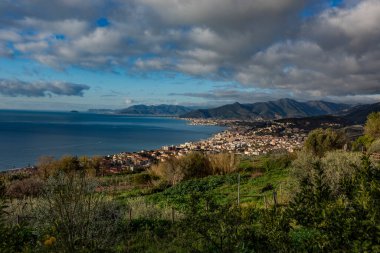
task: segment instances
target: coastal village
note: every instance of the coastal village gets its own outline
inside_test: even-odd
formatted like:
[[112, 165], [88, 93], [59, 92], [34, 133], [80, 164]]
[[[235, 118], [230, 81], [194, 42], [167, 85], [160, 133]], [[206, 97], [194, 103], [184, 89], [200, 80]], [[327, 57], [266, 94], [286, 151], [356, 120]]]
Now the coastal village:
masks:
[[262, 155], [271, 152], [277, 152], [286, 151], [291, 153], [301, 148], [304, 141], [307, 136], [307, 132], [294, 126], [290, 123], [267, 122], [260, 127], [247, 125], [239, 125], [236, 121], [210, 120], [196, 120], [188, 122], [189, 124], [198, 125], [218, 125], [227, 126], [227, 129], [205, 140], [201, 140], [196, 142], [188, 142], [180, 145], [164, 146], [160, 149], [147, 151], [147, 150], [131, 153], [125, 152], [106, 156], [105, 158], [110, 163], [110, 173], [118, 173], [122, 171], [129, 171], [133, 172], [149, 168], [152, 164], [169, 159], [172, 157], [178, 157], [183, 156], [189, 153], [198, 151], [208, 153], [217, 153], [226, 152], [249, 156]]

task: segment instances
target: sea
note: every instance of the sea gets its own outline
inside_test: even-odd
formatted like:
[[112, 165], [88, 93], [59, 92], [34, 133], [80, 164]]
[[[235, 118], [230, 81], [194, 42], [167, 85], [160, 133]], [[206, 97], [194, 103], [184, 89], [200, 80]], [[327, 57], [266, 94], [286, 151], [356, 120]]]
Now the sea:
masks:
[[108, 155], [123, 152], [132, 152], [156, 149], [166, 145], [176, 145], [187, 142], [205, 139], [224, 129], [218, 126], [199, 126], [189, 125], [187, 121], [173, 118], [163, 117], [128, 116], [124, 115], [69, 112], [25, 111], [0, 110], [0, 170], [6, 170], [26, 167], [36, 164], [40, 156], [52, 156], [56, 158], [66, 155], [86, 156], [103, 155]]

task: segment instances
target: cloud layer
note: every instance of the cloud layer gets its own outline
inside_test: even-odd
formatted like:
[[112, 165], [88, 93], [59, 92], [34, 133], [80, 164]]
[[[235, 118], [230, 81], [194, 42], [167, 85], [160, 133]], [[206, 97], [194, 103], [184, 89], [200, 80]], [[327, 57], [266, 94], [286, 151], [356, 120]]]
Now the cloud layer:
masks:
[[[3, 0], [0, 4], [0, 57], [26, 57], [56, 68], [78, 67], [102, 70], [121, 69], [128, 73], [147, 73], [154, 71], [180, 73], [203, 78], [236, 82], [243, 87], [265, 89], [275, 97], [286, 92], [296, 98], [311, 98], [367, 96], [380, 94], [380, 0], [347, 0], [337, 7], [330, 7], [329, 1], [311, 0], [212, 0], [205, 1], [191, 0], [112, 0], [108, 1], [92, 0], [75, 1], [71, 0], [23, 0], [17, 1]], [[102, 26], [97, 23], [98, 19], [106, 20]], [[223, 97], [220, 92], [214, 96]]]
[[67, 83], [61, 82], [41, 82], [31, 83], [14, 80], [10, 80], [0, 79], [0, 94], [7, 96], [14, 97], [22, 96], [29, 97], [42, 97], [55, 95], [76, 96], [83, 96], [84, 91], [89, 89], [89, 86], [80, 84]]

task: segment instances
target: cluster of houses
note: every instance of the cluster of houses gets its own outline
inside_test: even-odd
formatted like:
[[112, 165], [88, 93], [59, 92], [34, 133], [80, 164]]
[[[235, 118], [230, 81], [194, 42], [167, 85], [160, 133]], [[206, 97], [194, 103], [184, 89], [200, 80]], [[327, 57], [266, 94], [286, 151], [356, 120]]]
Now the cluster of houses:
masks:
[[111, 166], [111, 170], [116, 172], [128, 170], [129, 171], [143, 170], [149, 168], [152, 164], [169, 159], [171, 157], [181, 157], [191, 152], [198, 151], [209, 153], [214, 153], [227, 152], [252, 156], [266, 154], [270, 152], [278, 150], [290, 152], [293, 152], [301, 147], [307, 135], [304, 131], [295, 127], [288, 123], [280, 123], [274, 122], [263, 127], [259, 127], [235, 125], [230, 126], [228, 129], [216, 134], [208, 139], [195, 142], [189, 142], [175, 146], [165, 146], [157, 150], [145, 150], [133, 153], [121, 153], [107, 156], [105, 159], [109, 160]]

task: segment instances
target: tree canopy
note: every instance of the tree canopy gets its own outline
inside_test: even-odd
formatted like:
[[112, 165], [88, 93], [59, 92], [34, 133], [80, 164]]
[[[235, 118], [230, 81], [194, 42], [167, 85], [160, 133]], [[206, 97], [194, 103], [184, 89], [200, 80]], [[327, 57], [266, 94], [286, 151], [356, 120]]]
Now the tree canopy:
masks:
[[374, 112], [370, 114], [369, 115], [366, 122], [364, 129], [365, 134], [374, 139], [380, 138], [380, 112]]

